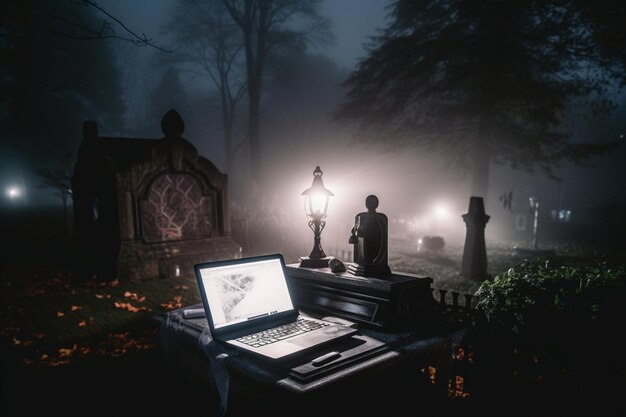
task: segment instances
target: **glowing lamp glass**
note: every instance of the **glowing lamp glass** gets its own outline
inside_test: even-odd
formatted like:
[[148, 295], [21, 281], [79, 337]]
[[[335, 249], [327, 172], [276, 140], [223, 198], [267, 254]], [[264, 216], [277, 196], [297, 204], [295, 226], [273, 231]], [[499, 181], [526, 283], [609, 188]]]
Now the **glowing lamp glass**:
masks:
[[321, 245], [321, 233], [326, 224], [325, 219], [327, 212], [329, 197], [334, 194], [326, 189], [321, 178], [323, 174], [319, 166], [313, 171], [314, 177], [311, 187], [307, 188], [302, 194], [305, 198], [305, 212], [310, 219], [308, 225], [314, 234], [314, 243], [313, 248], [309, 256], [301, 258], [300, 266], [310, 268], [322, 268], [328, 266], [329, 259], [326, 255]]
[[328, 207], [329, 197], [334, 195], [333, 193], [325, 188], [321, 177], [323, 174], [319, 166], [314, 170], [314, 178], [311, 186], [302, 193], [305, 197], [305, 211], [308, 217], [315, 219], [322, 219], [326, 217]]

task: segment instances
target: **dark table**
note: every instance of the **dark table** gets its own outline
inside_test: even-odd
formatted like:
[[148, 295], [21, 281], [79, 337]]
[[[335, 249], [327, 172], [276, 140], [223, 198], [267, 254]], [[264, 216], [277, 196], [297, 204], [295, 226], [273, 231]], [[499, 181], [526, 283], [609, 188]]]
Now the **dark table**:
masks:
[[[447, 375], [444, 371], [450, 362], [452, 342], [459, 337], [459, 333], [435, 334], [415, 331], [385, 332], [368, 328], [360, 328], [360, 334], [386, 343], [389, 349], [305, 383], [288, 375], [289, 368], [300, 364], [295, 363], [274, 367], [211, 339], [206, 319], [184, 319], [180, 309], [167, 313], [163, 318], [160, 335], [160, 345], [166, 365], [180, 378], [191, 378], [207, 386], [207, 397], [183, 400], [205, 404], [207, 415], [260, 415], [267, 416], [290, 415], [295, 416], [316, 415], [325, 416], [342, 415], [401, 415], [436, 414], [444, 402], [447, 389]], [[441, 375], [440, 384], [433, 384], [429, 376], [420, 371], [430, 365], [435, 366]], [[325, 352], [321, 351], [312, 356], [309, 360]], [[334, 346], [326, 350], [336, 350]], [[198, 305], [189, 308], [202, 307]]]

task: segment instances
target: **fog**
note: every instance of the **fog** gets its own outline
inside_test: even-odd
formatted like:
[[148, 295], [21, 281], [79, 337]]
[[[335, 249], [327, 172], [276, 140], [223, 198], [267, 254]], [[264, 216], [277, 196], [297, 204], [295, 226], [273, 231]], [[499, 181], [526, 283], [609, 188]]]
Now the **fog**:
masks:
[[[298, 244], [305, 248], [311, 238], [303, 208], [302, 191], [310, 186], [314, 167], [321, 166], [325, 186], [335, 194], [330, 201], [323, 242], [335, 248], [346, 247], [354, 216], [364, 209], [365, 196], [375, 194], [380, 200], [379, 210], [389, 217], [391, 235], [411, 237], [431, 234], [443, 236], [448, 242], [461, 244], [465, 231], [461, 215], [466, 212], [471, 190], [471, 172], [449, 164], [442, 157], [423, 148], [395, 146], [382, 134], [365, 142], [360, 131], [349, 125], [334, 121], [334, 112], [346, 98], [343, 83], [367, 52], [365, 45], [386, 23], [386, 1], [326, 1], [319, 12], [330, 19], [335, 40], [333, 44], [312, 46], [286, 56], [267, 71], [261, 102], [260, 123], [262, 178], [252, 178], [247, 147], [241, 146], [228, 173], [234, 220], [249, 215], [248, 222], [261, 221], [254, 210], [281, 209], [281, 219], [298, 237]], [[119, 77], [121, 95], [120, 124], [100, 119], [98, 106], [90, 107], [80, 115], [99, 122], [100, 135], [147, 138], [161, 138], [160, 118], [169, 108], [176, 108], [187, 124], [183, 136], [223, 172], [227, 166], [216, 90], [207, 75], [172, 59], [173, 55], [155, 48], [112, 39], [105, 41], [112, 52]], [[532, 195], [541, 197], [545, 217], [555, 210], [570, 210], [572, 223], [587, 226], [600, 224], [599, 210], [626, 204], [626, 152], [623, 146], [610, 154], [593, 158], [589, 167], [576, 167], [565, 162], [554, 172], [563, 182], [549, 178], [541, 172], [530, 173], [492, 164], [486, 208], [492, 219], [487, 229], [488, 239], [494, 241], [513, 237], [514, 233], [507, 233], [513, 215], [528, 215], [528, 198]], [[16, 183], [28, 197], [14, 201], [4, 198], [3, 206], [50, 204], [61, 204], [53, 190], [38, 186], [37, 166], [54, 162], [54, 152], [47, 152], [40, 138], [22, 137], [3, 146], [0, 172], [3, 190]], [[175, 3], [168, 0], [121, 2], [108, 0], [98, 3], [135, 32], [145, 34], [159, 47], [176, 52], [171, 37], [164, 29], [164, 20]], [[623, 96], [617, 100], [622, 106], [606, 120], [586, 120], [576, 131], [572, 140], [617, 141], [623, 145], [626, 128], [626, 109]], [[81, 136], [81, 120], [73, 118], [73, 125], [57, 134], [51, 132], [50, 141], [57, 142], [76, 155]], [[246, 131], [246, 105], [243, 101], [237, 108], [234, 125], [234, 143], [241, 141]], [[513, 191], [514, 210], [504, 208], [500, 196]]]

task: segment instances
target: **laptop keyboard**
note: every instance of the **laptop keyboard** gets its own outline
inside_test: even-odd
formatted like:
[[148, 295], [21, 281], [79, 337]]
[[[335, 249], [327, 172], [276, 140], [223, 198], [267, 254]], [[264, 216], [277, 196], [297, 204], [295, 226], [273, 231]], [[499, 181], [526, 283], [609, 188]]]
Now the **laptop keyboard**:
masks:
[[329, 326], [329, 323], [321, 323], [316, 321], [299, 318], [294, 322], [289, 323], [236, 339], [238, 341], [253, 347], [259, 347], [312, 331], [324, 327]]

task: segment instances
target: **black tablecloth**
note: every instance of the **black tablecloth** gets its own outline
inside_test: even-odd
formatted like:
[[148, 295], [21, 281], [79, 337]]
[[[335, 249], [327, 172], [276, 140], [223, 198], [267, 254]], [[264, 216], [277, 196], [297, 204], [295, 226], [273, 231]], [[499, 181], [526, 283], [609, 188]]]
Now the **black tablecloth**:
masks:
[[[246, 413], [254, 411], [259, 407], [273, 407], [278, 401], [286, 414], [298, 415], [311, 414], [343, 410], [348, 412], [359, 409], [376, 413], [387, 412], [396, 408], [403, 410], [402, 399], [420, 394], [432, 395], [432, 383], [418, 370], [430, 364], [435, 365], [450, 356], [450, 345], [457, 334], [441, 335], [426, 335], [408, 331], [399, 333], [385, 333], [369, 329], [360, 329], [361, 334], [387, 343], [390, 350], [309, 382], [302, 382], [288, 376], [288, 369], [301, 363], [293, 363], [281, 366], [270, 366], [267, 362], [256, 359], [212, 339], [205, 318], [184, 319], [181, 308], [168, 313], [163, 317], [160, 336], [160, 344], [166, 363], [178, 374], [197, 378], [211, 385], [216, 402], [210, 407], [216, 415], [223, 415], [236, 409]], [[289, 411], [291, 407], [302, 408], [296, 412]]]

